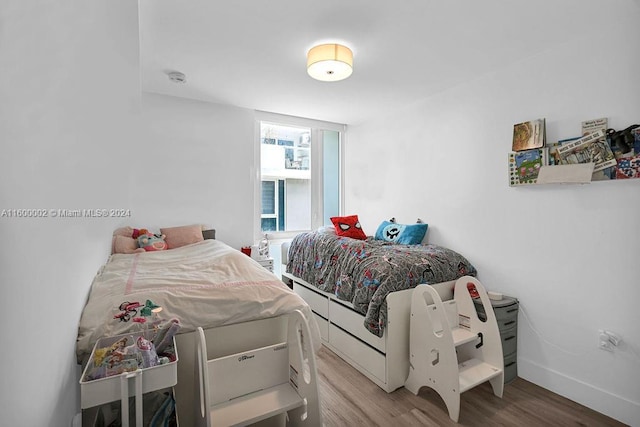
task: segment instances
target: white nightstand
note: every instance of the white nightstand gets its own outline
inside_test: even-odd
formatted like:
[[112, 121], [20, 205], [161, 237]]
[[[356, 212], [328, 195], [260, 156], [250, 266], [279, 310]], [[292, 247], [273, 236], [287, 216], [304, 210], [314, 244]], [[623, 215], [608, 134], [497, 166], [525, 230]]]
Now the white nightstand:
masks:
[[256, 260], [258, 263], [268, 270], [273, 273], [274, 271], [274, 262], [273, 258], [267, 258], [265, 259], [260, 259]]

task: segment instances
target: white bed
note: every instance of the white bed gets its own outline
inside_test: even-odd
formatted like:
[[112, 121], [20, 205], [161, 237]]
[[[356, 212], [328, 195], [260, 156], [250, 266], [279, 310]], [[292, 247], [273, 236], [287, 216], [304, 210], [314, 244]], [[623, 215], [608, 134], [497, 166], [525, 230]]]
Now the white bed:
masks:
[[[288, 280], [294, 291], [309, 304], [320, 330], [321, 343], [338, 355], [384, 390], [389, 393], [403, 386], [409, 372], [409, 330], [412, 289], [390, 293], [386, 298], [388, 311], [387, 326], [382, 337], [375, 336], [364, 327], [364, 316], [354, 310], [349, 302], [341, 301], [331, 294], [321, 291], [303, 280], [285, 272], [283, 278]], [[432, 285], [436, 289], [443, 300], [452, 299], [455, 280]]]
[[[320, 329], [322, 343], [387, 392], [391, 392], [403, 386], [409, 372], [409, 331], [412, 293], [417, 282], [429, 277], [416, 275], [416, 264], [410, 259], [418, 259], [419, 268], [428, 273], [436, 272], [431, 278], [446, 277], [443, 281], [431, 280], [427, 282], [437, 291], [443, 301], [452, 299], [455, 281], [460, 275], [475, 274], [475, 268], [457, 252], [441, 247], [425, 247], [387, 246], [381, 250], [385, 254], [377, 253], [376, 244], [365, 241], [332, 237], [321, 233], [312, 232], [299, 235], [293, 241], [282, 245], [282, 276], [284, 281], [309, 304]], [[343, 281], [342, 292], [346, 281], [357, 292], [372, 289], [381, 290], [386, 280], [398, 286], [377, 300], [379, 315], [371, 315], [370, 303], [367, 315], [363, 314], [363, 298], [354, 297], [361, 306], [356, 308], [352, 302], [338, 297], [338, 288], [335, 281]], [[413, 285], [402, 282], [409, 277], [416, 280]], [[410, 263], [413, 270], [405, 270], [401, 263]], [[301, 277], [296, 271], [314, 279], [315, 283]], [[370, 286], [366, 282], [372, 283], [378, 278], [377, 286]], [[343, 263], [343, 257], [350, 259]], [[327, 292], [331, 288], [336, 292]], [[403, 286], [407, 289], [396, 289]]]
[[182, 327], [176, 338], [178, 354], [178, 382], [174, 388], [179, 419], [182, 425], [191, 425], [194, 408], [195, 330], [199, 327], [204, 328], [211, 357], [219, 357], [266, 346], [287, 340], [287, 314], [299, 309], [309, 321], [314, 347], [320, 346], [319, 330], [308, 304], [286, 286], [274, 275], [249, 257], [219, 241], [209, 239], [204, 241], [165, 251], [112, 255], [95, 277], [79, 324], [76, 351], [79, 363], [85, 363], [96, 341], [101, 337], [118, 335], [141, 329], [139, 324], [115, 318], [123, 301], [144, 303], [147, 299], [162, 307], [161, 318], [166, 320], [178, 318]]

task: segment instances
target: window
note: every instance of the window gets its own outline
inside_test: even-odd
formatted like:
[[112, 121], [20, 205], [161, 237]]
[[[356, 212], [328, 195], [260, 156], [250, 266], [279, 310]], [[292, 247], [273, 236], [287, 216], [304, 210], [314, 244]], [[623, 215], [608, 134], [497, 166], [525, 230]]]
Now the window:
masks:
[[259, 234], [267, 233], [273, 237], [289, 237], [301, 231], [314, 229], [322, 225], [331, 225], [329, 217], [339, 215], [341, 210], [342, 190], [341, 171], [343, 126], [331, 123], [319, 122], [282, 116], [270, 115], [269, 120], [263, 120], [259, 122], [260, 177], [259, 196], [255, 199], [260, 200]]
[[261, 223], [261, 230], [264, 232], [284, 231], [284, 196], [285, 192], [284, 187], [285, 179], [273, 180], [262, 180], [261, 187], [262, 196], [261, 199], [262, 204]]

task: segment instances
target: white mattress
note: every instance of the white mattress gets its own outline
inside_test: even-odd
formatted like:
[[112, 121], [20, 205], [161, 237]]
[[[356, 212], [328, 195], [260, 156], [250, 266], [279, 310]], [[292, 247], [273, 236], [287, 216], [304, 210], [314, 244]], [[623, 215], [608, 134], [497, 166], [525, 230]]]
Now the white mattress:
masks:
[[205, 240], [198, 243], [166, 251], [112, 255], [94, 279], [79, 325], [76, 353], [80, 362], [91, 352], [95, 341], [104, 336], [113, 336], [141, 329], [141, 325], [130, 321], [124, 322], [113, 317], [121, 312], [118, 307], [125, 301], [144, 304], [147, 299], [164, 308], [158, 315], [163, 319], [178, 318], [181, 324], [181, 333], [193, 331], [198, 326], [208, 328], [276, 316], [300, 309], [308, 319], [316, 348], [320, 346], [319, 330], [308, 305], [274, 275], [249, 257], [219, 241]]

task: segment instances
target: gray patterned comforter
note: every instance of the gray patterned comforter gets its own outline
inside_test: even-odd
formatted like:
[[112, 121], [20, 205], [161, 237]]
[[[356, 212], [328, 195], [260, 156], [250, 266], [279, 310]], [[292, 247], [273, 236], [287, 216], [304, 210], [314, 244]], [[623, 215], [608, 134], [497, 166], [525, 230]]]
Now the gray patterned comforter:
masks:
[[432, 284], [453, 280], [465, 275], [476, 276], [476, 270], [465, 257], [450, 249], [434, 245], [401, 245], [373, 239], [369, 237], [363, 241], [314, 231], [297, 235], [291, 243], [286, 271], [291, 274], [308, 282], [323, 291], [335, 294], [339, 299], [351, 302], [355, 310], [365, 315], [365, 327], [375, 335], [382, 336], [386, 322], [386, 296], [390, 292], [412, 288], [423, 283]]

